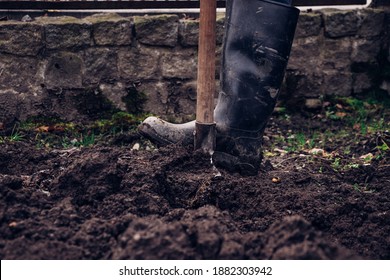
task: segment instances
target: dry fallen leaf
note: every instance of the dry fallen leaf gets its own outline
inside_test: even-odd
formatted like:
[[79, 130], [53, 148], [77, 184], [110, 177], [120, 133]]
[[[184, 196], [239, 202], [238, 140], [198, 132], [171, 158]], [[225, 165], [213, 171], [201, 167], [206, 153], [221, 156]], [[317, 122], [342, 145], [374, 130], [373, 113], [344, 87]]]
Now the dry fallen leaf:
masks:
[[337, 112], [335, 115], [340, 118], [344, 118], [347, 114], [348, 113], [342, 112]]
[[56, 125], [49, 127], [49, 129], [50, 131], [61, 132], [65, 131], [65, 129], [63, 125], [57, 124]]
[[49, 126], [41, 126], [37, 128], [34, 130], [37, 132], [48, 132], [49, 130]]

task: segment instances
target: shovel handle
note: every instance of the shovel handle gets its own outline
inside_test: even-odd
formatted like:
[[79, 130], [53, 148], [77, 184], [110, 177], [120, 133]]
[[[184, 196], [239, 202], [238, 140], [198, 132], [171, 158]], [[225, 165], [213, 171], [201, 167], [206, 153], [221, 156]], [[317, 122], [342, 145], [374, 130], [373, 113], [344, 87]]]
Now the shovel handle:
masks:
[[200, 0], [200, 12], [199, 35], [198, 60], [197, 94], [197, 99], [196, 122], [201, 123], [210, 124], [214, 123], [214, 118], [213, 114], [214, 108], [214, 96], [216, 87], [215, 82], [215, 61], [216, 39], [216, 16], [217, 0]]

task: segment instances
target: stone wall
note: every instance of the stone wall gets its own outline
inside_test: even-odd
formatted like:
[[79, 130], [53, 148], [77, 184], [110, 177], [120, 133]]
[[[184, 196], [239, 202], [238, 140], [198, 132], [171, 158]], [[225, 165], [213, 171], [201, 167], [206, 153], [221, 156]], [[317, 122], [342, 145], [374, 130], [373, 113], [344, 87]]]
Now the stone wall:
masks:
[[[99, 14], [80, 19], [68, 16], [28, 18], [24, 21], [0, 21], [0, 123], [5, 125], [34, 116], [49, 116], [69, 120], [92, 117], [101, 112], [118, 109], [134, 112], [140, 108], [137, 100], [147, 97], [143, 110], [175, 121], [184, 121], [194, 117], [196, 100], [198, 21], [173, 15], [123, 16], [112, 14]], [[378, 9], [367, 9], [351, 11], [327, 10], [301, 13], [291, 56], [282, 90], [281, 101], [287, 101], [288, 107], [303, 104], [311, 108], [321, 105], [322, 97], [329, 95], [346, 96], [363, 93], [376, 88], [390, 89], [389, 82], [389, 11]], [[223, 34], [224, 17], [218, 17], [217, 54], [219, 60]]]
[[302, 13], [300, 18], [286, 75], [285, 98], [295, 104], [305, 104], [310, 107], [320, 106], [320, 100], [327, 96], [347, 96], [365, 93], [380, 88], [386, 88], [386, 79], [390, 79], [388, 71], [390, 58], [389, 51], [389, 18], [390, 12], [378, 9], [352, 10], [332, 10], [328, 9], [313, 13]]

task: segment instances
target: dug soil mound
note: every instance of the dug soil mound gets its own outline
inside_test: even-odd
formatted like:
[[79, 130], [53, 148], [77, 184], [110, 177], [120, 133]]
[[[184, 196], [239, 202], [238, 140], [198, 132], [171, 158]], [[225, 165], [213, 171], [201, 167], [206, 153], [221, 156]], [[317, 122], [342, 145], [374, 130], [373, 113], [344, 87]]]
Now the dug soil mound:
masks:
[[[92, 147], [60, 149], [37, 148], [29, 141], [2, 143], [0, 151], [0, 259], [390, 259], [390, 169], [387, 160], [373, 160], [368, 164], [356, 164], [349, 168], [339, 169], [340, 160], [303, 152], [271, 156], [264, 162], [263, 170], [257, 176], [245, 177], [212, 168], [208, 157], [189, 148], [171, 146], [154, 149], [144, 148], [144, 140], [134, 132], [127, 143], [118, 140]], [[264, 140], [272, 142], [275, 127], [272, 123]], [[274, 147], [272, 151], [281, 151]]]

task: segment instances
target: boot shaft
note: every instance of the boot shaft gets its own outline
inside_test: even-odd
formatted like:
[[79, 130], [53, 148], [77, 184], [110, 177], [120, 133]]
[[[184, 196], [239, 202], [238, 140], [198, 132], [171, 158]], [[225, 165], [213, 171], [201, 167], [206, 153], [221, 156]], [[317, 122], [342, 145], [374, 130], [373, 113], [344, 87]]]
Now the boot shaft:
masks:
[[291, 49], [299, 13], [299, 10], [288, 5], [289, 0], [280, 0], [276, 2], [260, 0], [227, 0], [226, 19], [221, 72], [221, 91], [215, 113], [215, 119], [221, 128], [226, 126], [226, 130], [234, 129], [258, 132], [262, 131], [274, 108]]

